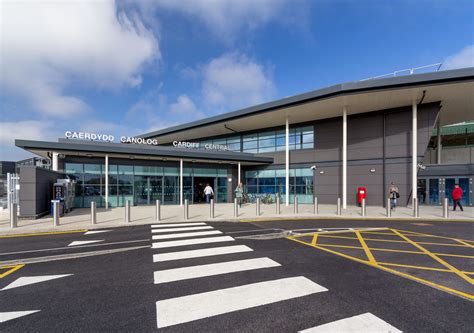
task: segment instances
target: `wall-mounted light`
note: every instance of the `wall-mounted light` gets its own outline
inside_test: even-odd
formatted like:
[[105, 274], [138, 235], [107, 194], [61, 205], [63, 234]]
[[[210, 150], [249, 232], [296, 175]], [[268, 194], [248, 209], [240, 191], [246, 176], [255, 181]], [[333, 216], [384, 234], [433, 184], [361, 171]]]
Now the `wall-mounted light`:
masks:
[[375, 168], [371, 168], [370, 171], [371, 173], [375, 173], [376, 171], [376, 169]]
[[228, 180], [228, 182], [232, 182], [232, 178], [229, 177]]
[[325, 172], [326, 171], [323, 170], [319, 171], [319, 175], [320, 173], [321, 175], [325, 173]]
[[135, 156], [130, 156], [128, 157], [132, 160], [135, 159]]
[[90, 158], [91, 157], [94, 155], [90, 154], [86, 154], [86, 156]]

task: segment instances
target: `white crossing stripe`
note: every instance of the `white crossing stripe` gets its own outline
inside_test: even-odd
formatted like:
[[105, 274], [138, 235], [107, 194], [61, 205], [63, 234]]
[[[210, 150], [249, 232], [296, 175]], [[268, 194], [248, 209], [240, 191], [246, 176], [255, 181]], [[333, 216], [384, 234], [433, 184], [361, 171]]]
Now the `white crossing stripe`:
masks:
[[204, 257], [211, 256], [228, 254], [246, 252], [250, 252], [254, 250], [244, 245], [235, 245], [233, 246], [229, 246], [212, 248], [195, 250], [182, 251], [166, 253], [156, 254], [153, 255], [153, 262], [163, 262], [167, 261], [184, 259]]
[[301, 331], [299, 333], [319, 333], [342, 332], [354, 333], [377, 332], [387, 332], [393, 333], [402, 332], [393, 326], [387, 323], [381, 319], [374, 315], [370, 313], [364, 313], [356, 316], [339, 320], [318, 326]]
[[204, 230], [213, 229], [213, 227], [209, 226], [197, 226], [193, 227], [186, 227], [176, 228], [152, 229], [152, 233], [158, 233], [175, 232], [197, 230]]
[[69, 244], [68, 247], [72, 246], [76, 246], [81, 245], [90, 244], [105, 241], [103, 240], [91, 240], [87, 241], [74, 241]]
[[211, 243], [221, 242], [234, 241], [235, 239], [229, 236], [221, 236], [219, 237], [211, 237], [191, 239], [181, 240], [167, 241], [155, 243], [152, 243], [152, 248], [164, 248], [182, 246]]
[[211, 276], [236, 272], [267, 268], [281, 266], [280, 264], [266, 257], [261, 258], [249, 259], [210, 264], [193, 266], [156, 271], [154, 273], [154, 283], [157, 284], [195, 278]]
[[209, 235], [222, 234], [222, 232], [217, 230], [214, 230], [210, 231], [201, 231], [197, 232], [177, 233], [161, 235], [154, 235], [153, 234], [152, 239], [157, 240], [163, 239], [182, 238], [196, 237]]
[[21, 317], [41, 311], [39, 310], [31, 310], [29, 311], [24, 311], [4, 312], [0, 312], [0, 323], [1, 323], [14, 319]]
[[294, 277], [262, 282], [197, 294], [163, 300], [156, 302], [157, 318], [157, 327], [161, 328], [222, 314], [255, 307], [326, 291], [327, 289], [302, 276]]
[[196, 222], [192, 223], [181, 223], [165, 224], [161, 224], [151, 225], [152, 228], [161, 228], [172, 227], [189, 226], [206, 225], [206, 223], [202, 222]]
[[57, 279], [73, 275], [71, 274], [63, 274], [61, 275], [52, 275], [34, 276], [20, 277], [8, 285], [1, 289], [0, 290], [6, 290], [10, 289], [24, 286], [41, 282], [49, 281], [50, 280]]

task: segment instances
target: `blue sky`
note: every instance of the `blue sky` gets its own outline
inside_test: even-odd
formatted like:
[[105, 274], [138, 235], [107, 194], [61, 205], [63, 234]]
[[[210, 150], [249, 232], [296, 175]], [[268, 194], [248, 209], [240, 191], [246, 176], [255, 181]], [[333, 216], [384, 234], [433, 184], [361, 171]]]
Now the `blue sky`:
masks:
[[15, 138], [55, 140], [67, 130], [96, 132], [117, 135], [134, 135], [347, 81], [354, 81], [403, 69], [443, 62], [443, 69], [474, 66], [474, 1], [356, 1], [254, 0], [225, 1], [207, 0], [108, 1], [82, 2], [1, 2], [0, 77], [0, 160], [16, 160], [30, 155], [12, 145]]

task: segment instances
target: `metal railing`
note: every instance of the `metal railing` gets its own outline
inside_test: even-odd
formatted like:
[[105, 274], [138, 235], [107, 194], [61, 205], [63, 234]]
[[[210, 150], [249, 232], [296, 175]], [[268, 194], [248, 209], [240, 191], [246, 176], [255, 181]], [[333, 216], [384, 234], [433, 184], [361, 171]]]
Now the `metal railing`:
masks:
[[[378, 79], [389, 77], [394, 77], [406, 75], [412, 75], [416, 73], [414, 72], [424, 69], [431, 68], [435, 68], [434, 71], [435, 72], [439, 71], [442, 65], [442, 63], [434, 63], [436, 64], [432, 64], [418, 67], [399, 70], [395, 71], [391, 73], [381, 75], [368, 78], [359, 81], [365, 81], [369, 80]], [[404, 73], [406, 74], [401, 74]]]

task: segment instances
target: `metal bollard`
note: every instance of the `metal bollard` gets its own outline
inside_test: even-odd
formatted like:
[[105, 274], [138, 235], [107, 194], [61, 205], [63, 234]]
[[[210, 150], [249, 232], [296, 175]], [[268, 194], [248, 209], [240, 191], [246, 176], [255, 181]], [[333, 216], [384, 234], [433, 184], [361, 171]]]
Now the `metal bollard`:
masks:
[[418, 200], [417, 198], [413, 198], [413, 216], [415, 217], [419, 217], [419, 211]]
[[318, 214], [319, 212], [318, 202], [318, 198], [316, 197], [314, 197], [314, 201], [313, 203], [314, 207], [313, 208], [313, 212], [314, 214]]
[[236, 198], [234, 198], [234, 215], [232, 216], [237, 217], [238, 217], [238, 199]]
[[96, 223], [97, 225], [96, 212], [96, 202], [92, 201], [91, 204], [91, 224], [95, 225]]
[[131, 217], [130, 202], [128, 199], [125, 203], [125, 221], [126, 223], [130, 223], [131, 221]]
[[278, 216], [281, 212], [280, 207], [280, 197], [278, 194], [276, 197], [276, 213]]
[[294, 214], [298, 214], [298, 198], [295, 194], [294, 203]]
[[387, 217], [391, 217], [391, 200], [389, 197], [387, 200], [386, 211], [386, 215]]
[[189, 212], [188, 199], [185, 199], [184, 202], [184, 220], [188, 220], [189, 218]]
[[59, 202], [54, 202], [53, 205], [53, 225], [55, 226], [59, 226], [60, 224], [60, 217], [59, 206]]
[[366, 207], [365, 198], [362, 199], [361, 210], [361, 216], [365, 217], [366, 215]]
[[337, 201], [337, 215], [340, 216], [341, 214], [341, 198], [338, 198]]
[[10, 207], [10, 218], [11, 228], [16, 228], [17, 226], [18, 217], [17, 215], [18, 205], [15, 203], [11, 203], [9, 209]]
[[210, 218], [213, 219], [215, 215], [214, 212], [214, 199], [210, 199]]
[[156, 200], [155, 217], [155, 221], [157, 221], [157, 222], [161, 220], [161, 202], [160, 200]]
[[260, 216], [260, 198], [256, 198], [256, 216]]
[[443, 205], [443, 218], [448, 218], [449, 216], [449, 211], [448, 198], [444, 198]]

